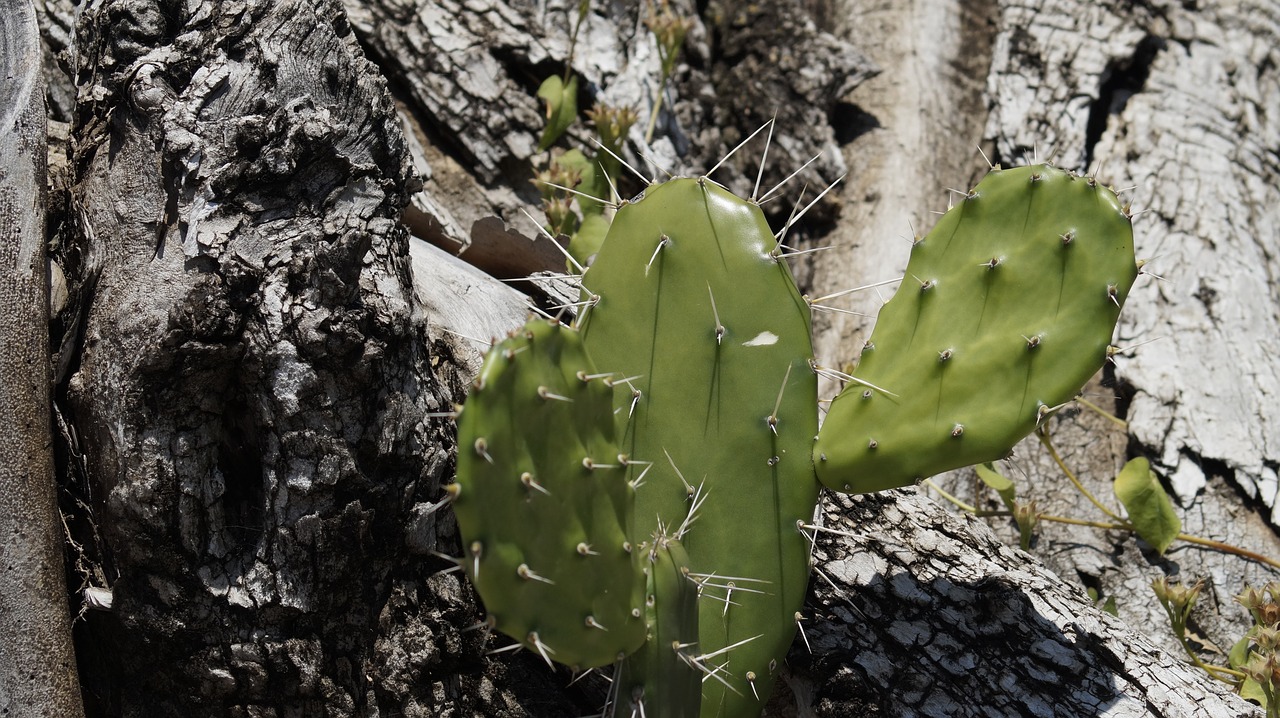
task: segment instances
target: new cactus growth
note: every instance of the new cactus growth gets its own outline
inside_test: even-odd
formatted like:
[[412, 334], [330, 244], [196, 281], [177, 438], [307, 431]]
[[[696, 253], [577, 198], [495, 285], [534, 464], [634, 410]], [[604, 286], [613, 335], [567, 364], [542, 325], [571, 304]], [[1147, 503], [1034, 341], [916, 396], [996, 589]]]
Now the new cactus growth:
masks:
[[1105, 361], [1114, 326], [1137, 272], [1130, 220], [1114, 193], [1091, 180], [1045, 165], [993, 171], [946, 214], [926, 237], [915, 242], [903, 281], [893, 298], [883, 307], [850, 383], [832, 404], [815, 447], [816, 471], [823, 484], [835, 490], [861, 492], [895, 488], [947, 470], [1002, 458], [1052, 412], [1072, 399]]
[[645, 557], [647, 561], [645, 611], [648, 639], [640, 650], [621, 663], [615, 673], [613, 685], [615, 716], [661, 715], [670, 718], [696, 718], [700, 712], [703, 674], [707, 669], [698, 659], [697, 584], [690, 574], [687, 555], [678, 540], [660, 530], [646, 546]]
[[794, 634], [807, 585], [809, 544], [800, 527], [812, 517], [820, 483], [845, 492], [897, 487], [948, 469], [998, 458], [1079, 390], [1104, 361], [1116, 318], [1137, 272], [1129, 217], [1112, 192], [1089, 180], [1044, 165], [992, 172], [915, 247], [899, 291], [883, 310], [851, 383], [835, 401], [819, 433], [808, 302], [799, 294], [756, 200], [739, 198], [705, 177], [651, 184], [640, 199], [622, 203], [592, 266], [582, 276], [583, 303], [575, 329], [536, 319], [491, 350], [459, 421], [458, 483], [451, 489], [466, 552], [461, 561], [484, 599], [494, 626], [545, 658], [581, 668], [620, 661], [614, 675], [613, 716], [744, 718], [760, 714]]

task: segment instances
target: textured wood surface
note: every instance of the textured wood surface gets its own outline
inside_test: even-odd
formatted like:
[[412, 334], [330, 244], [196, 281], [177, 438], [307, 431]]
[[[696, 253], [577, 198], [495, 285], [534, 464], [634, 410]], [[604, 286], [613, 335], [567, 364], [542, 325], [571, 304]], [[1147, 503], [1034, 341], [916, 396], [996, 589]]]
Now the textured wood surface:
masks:
[[48, 347], [48, 288], [45, 245], [46, 113], [39, 32], [32, 3], [22, 0], [0, 6], [0, 332], [5, 350], [0, 353], [0, 484], [0, 637], [0, 714], [18, 716], [83, 716], [74, 656], [64, 574], [64, 534], [57, 507], [51, 435], [50, 366]]
[[102, 556], [113, 597], [112, 613], [92, 613], [82, 651], [95, 670], [91, 688], [97, 713], [109, 715], [368, 715], [376, 703], [369, 676], [391, 574], [406, 563], [405, 526], [415, 524], [424, 551], [435, 547], [434, 520], [419, 509], [435, 499], [448, 464], [445, 419], [426, 415], [451, 408], [453, 391], [432, 374], [433, 353], [422, 326], [414, 321], [407, 234], [397, 219], [415, 182], [385, 81], [365, 58], [338, 4], [303, 2], [200, 3], [178, 6], [123, 0], [86, 7], [77, 25], [78, 92], [74, 237], [66, 252], [67, 272], [84, 315], [78, 357], [66, 385], [66, 405], [84, 461], [80, 480], [108, 549]]
[[[1034, 153], [1054, 156], [1061, 165], [1096, 172], [1134, 205], [1137, 254], [1150, 260], [1122, 315], [1115, 343], [1124, 350], [1085, 395], [1128, 421], [1126, 432], [1089, 413], [1068, 412], [1053, 429], [1065, 459], [1091, 491], [1116, 506], [1109, 483], [1127, 457], [1146, 455], [1178, 502], [1184, 531], [1277, 557], [1275, 490], [1279, 432], [1272, 407], [1280, 385], [1276, 238], [1280, 176], [1273, 149], [1280, 129], [1280, 81], [1275, 70], [1279, 4], [1266, 2], [1200, 7], [1120, 3], [1052, 2], [1033, 10], [1012, 4], [1002, 8], [985, 92], [992, 102], [984, 138], [994, 144], [993, 160], [1009, 162]], [[1258, 587], [1280, 576], [1274, 568], [1180, 542], [1161, 558], [1126, 535], [1044, 523], [1037, 553], [1066, 578], [1082, 580], [1117, 601], [1121, 617], [1171, 650], [1179, 650], [1148, 587], [1162, 574], [1189, 583], [1205, 578], [1207, 587], [1192, 622], [1206, 659], [1217, 661], [1251, 625], [1247, 613], [1231, 599], [1248, 583]], [[1097, 519], [1105, 518], [1063, 480], [1061, 472], [1033, 440], [1005, 468], [1032, 490], [1046, 513]]]
[[908, 491], [856, 497], [836, 496], [824, 505], [823, 520], [829, 532], [818, 532], [817, 577], [812, 583], [812, 615], [805, 620], [808, 644], [794, 646], [788, 660], [793, 669], [792, 685], [814, 705], [816, 715], [853, 716], [857, 707], [893, 715], [952, 716], [1237, 716], [1249, 713], [1248, 707], [1224, 687], [1116, 618], [1090, 605], [1080, 585], [1066, 582], [1040, 562], [997, 538], [979, 520], [958, 518], [935, 503]]

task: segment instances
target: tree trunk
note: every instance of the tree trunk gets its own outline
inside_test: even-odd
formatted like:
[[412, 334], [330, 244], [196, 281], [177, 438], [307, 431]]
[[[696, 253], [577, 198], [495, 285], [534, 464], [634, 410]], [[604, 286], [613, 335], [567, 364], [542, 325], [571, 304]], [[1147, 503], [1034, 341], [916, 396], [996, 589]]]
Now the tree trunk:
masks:
[[0, 458], [0, 636], [0, 714], [19, 716], [83, 716], [72, 645], [63, 563], [63, 536], [55, 491], [50, 402], [50, 370], [47, 323], [49, 295], [45, 239], [45, 108], [39, 35], [34, 8], [26, 0], [6, 3], [0, 16], [0, 122], [0, 333], [6, 347], [0, 356]]
[[[432, 353], [412, 315], [406, 233], [396, 219], [414, 184], [385, 83], [365, 60], [337, 4], [296, 2], [166, 5], [128, 0], [85, 8], [77, 28], [78, 95], [75, 134], [74, 240], [65, 257], [79, 300], [81, 337], [66, 388], [65, 408], [76, 431], [84, 488], [107, 549], [100, 558], [112, 578], [113, 614], [87, 649], [122, 656], [92, 687], [107, 713], [130, 715], [364, 715], [376, 710], [371, 675], [375, 640], [393, 569], [406, 560], [404, 538], [416, 503], [434, 499], [448, 463], [449, 435], [444, 420], [426, 415], [450, 407], [455, 394], [430, 371]], [[435, 548], [430, 519], [419, 527], [421, 549]]]
[[[538, 201], [531, 179], [543, 123], [535, 89], [569, 59], [584, 83], [580, 104], [629, 105], [646, 119], [659, 90], [654, 40], [631, 3], [594, 4], [570, 50], [578, 3], [486, 0], [221, 2], [101, 0], [79, 7], [47, 0], [42, 18], [54, 118], [71, 120], [68, 198], [49, 203], [71, 299], [54, 319], [62, 474], [82, 595], [100, 607], [77, 624], [77, 652], [90, 716], [574, 715], [598, 712], [606, 683], [594, 674], [573, 685], [529, 654], [485, 654], [504, 643], [475, 629], [483, 614], [470, 588], [441, 555], [458, 554], [456, 529], [439, 487], [452, 473], [453, 432], [446, 414], [463, 393], [486, 341], [522, 321], [525, 304], [553, 290], [526, 287], [530, 298], [495, 280], [563, 266], [519, 210]], [[638, 123], [626, 159], [647, 174], [703, 171], [776, 112], [778, 121], [762, 184], [773, 186], [820, 149], [825, 153], [794, 182], [816, 189], [850, 169], [847, 182], [788, 236], [804, 246], [836, 245], [795, 270], [814, 296], [894, 277], [950, 187], [965, 190], [985, 171], [975, 145], [1006, 165], [1038, 152], [1068, 167], [1104, 163], [1103, 179], [1139, 184], [1138, 246], [1170, 282], [1137, 289], [1126, 309], [1122, 347], [1162, 333], [1174, 338], [1125, 353], [1092, 392], [1129, 422], [1129, 434], [1085, 413], [1052, 420], [1060, 450], [1099, 494], [1124, 458], [1148, 450], [1178, 493], [1187, 529], [1280, 555], [1271, 525], [1255, 511], [1276, 501], [1277, 436], [1261, 397], [1276, 395], [1277, 257], [1267, 243], [1277, 227], [1276, 4], [1224, 9], [1057, 0], [1033, 11], [1018, 3], [781, 0], [763, 4], [673, 2], [696, 21], [648, 144]], [[1206, 574], [1213, 580], [1196, 617], [1206, 643], [1229, 647], [1248, 624], [1229, 595], [1276, 574], [1238, 559], [1176, 549], [1161, 559], [1119, 533], [1043, 530], [1033, 556], [1009, 547], [1010, 528], [945, 512], [919, 490], [824, 501], [815, 580], [774, 715], [1240, 715], [1249, 707], [1172, 653], [1147, 586], [1154, 574]], [[1022, 445], [1008, 471], [1051, 512], [1091, 517], [1036, 446]], [[871, 321], [835, 313], [816, 321], [819, 361], [836, 366], [855, 357]], [[718, 181], [750, 193], [759, 152], [748, 147], [717, 172]], [[1119, 598], [1122, 622], [1097, 609], [1075, 579]], [[842, 307], [874, 315], [875, 291], [848, 298]], [[963, 472], [942, 482], [983, 507]], [[587, 147], [589, 135], [578, 122], [562, 145]], [[792, 211], [781, 202], [765, 206], [777, 222]]]

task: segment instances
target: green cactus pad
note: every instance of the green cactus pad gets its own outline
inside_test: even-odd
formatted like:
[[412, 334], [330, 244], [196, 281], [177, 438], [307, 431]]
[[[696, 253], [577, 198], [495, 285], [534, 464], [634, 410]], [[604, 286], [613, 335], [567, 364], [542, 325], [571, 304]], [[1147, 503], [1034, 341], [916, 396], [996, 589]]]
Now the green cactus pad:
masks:
[[646, 622], [648, 639], [643, 647], [623, 661], [614, 675], [616, 690], [614, 716], [662, 716], [672, 718], [695, 718], [699, 714], [703, 674], [692, 665], [698, 650], [698, 632], [697, 585], [688, 574], [688, 556], [678, 540], [660, 534], [651, 542], [645, 544], [646, 576]]
[[495, 627], [545, 658], [581, 668], [609, 665], [644, 641], [643, 599], [644, 583], [638, 553], [628, 541], [632, 490], [628, 484], [626, 460], [618, 450], [613, 391], [587, 358], [577, 332], [537, 318], [490, 350], [458, 421], [459, 446], [454, 508], [465, 548], [463, 566], [479, 592]]
[[704, 654], [753, 638], [719, 658], [733, 691], [712, 680], [705, 681], [703, 716], [755, 715], [769, 696], [777, 666], [795, 634], [794, 614], [803, 602], [808, 572], [808, 545], [796, 522], [811, 520], [818, 487], [813, 475], [811, 446], [817, 428], [816, 379], [812, 372], [809, 308], [795, 286], [787, 266], [773, 255], [776, 242], [759, 208], [709, 180], [681, 178], [648, 188], [643, 198], [620, 207], [596, 259], [583, 278], [584, 293], [595, 298], [580, 321], [585, 345], [599, 367], [630, 378], [633, 397], [621, 392], [620, 415], [629, 420], [623, 444], [634, 458], [652, 462], [636, 492], [637, 533], [645, 536], [661, 525], [680, 525], [690, 508], [691, 492], [700, 488], [706, 499], [683, 543], [695, 572], [727, 577], [704, 589], [700, 602], [699, 650]]
[[1119, 311], [1137, 274], [1130, 217], [1113, 192], [1091, 180], [1045, 165], [992, 171], [914, 247], [901, 286], [882, 310], [850, 383], [833, 402], [814, 448], [816, 472], [823, 484], [838, 491], [865, 492], [904, 486], [942, 471], [1003, 458], [1053, 410], [1072, 399], [1105, 361]]

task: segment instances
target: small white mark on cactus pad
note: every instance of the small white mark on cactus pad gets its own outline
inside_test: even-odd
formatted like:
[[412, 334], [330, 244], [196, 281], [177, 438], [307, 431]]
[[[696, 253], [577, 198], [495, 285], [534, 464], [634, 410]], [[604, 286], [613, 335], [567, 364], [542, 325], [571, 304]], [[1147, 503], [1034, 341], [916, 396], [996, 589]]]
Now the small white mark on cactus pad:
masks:
[[743, 343], [743, 346], [753, 347], [758, 346], [769, 346], [777, 343], [779, 337], [771, 332], [767, 331], [763, 331], [751, 339]]

